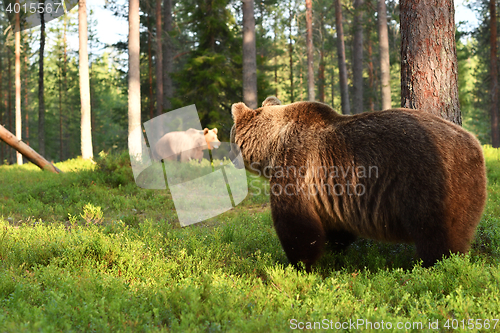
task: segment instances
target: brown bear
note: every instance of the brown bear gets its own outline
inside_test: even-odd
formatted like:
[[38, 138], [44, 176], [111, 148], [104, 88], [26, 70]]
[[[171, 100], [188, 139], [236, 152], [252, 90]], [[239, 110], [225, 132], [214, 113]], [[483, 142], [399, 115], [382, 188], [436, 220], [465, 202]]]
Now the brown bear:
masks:
[[184, 162], [194, 159], [200, 161], [203, 157], [203, 149], [216, 149], [219, 147], [220, 143], [217, 136], [218, 131], [216, 127], [211, 130], [206, 128], [202, 131], [191, 128], [186, 131], [180, 131], [170, 132], [166, 134], [154, 145], [153, 156], [155, 160], [177, 160]]
[[353, 115], [341, 115], [325, 104], [314, 102], [299, 102], [283, 106], [276, 97], [268, 97], [261, 108], [253, 110], [242, 103], [232, 104], [233, 127], [231, 131], [233, 154], [241, 152], [245, 166], [249, 171], [269, 177], [271, 209], [275, 229], [288, 258], [294, 266], [301, 261], [308, 271], [321, 255], [326, 241], [341, 249], [354, 241], [357, 236], [381, 241], [414, 243], [425, 268], [431, 266], [445, 254], [467, 252], [482, 214], [486, 199], [486, 171], [481, 145], [474, 136], [459, 126], [429, 113], [418, 110], [396, 109]]

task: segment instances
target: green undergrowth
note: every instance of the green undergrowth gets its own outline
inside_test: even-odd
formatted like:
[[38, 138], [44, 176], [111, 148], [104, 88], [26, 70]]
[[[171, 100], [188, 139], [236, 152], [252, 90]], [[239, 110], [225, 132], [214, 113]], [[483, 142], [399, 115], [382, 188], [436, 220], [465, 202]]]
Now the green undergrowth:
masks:
[[248, 175], [249, 196], [235, 208], [207, 221], [186, 227], [180, 227], [170, 193], [166, 190], [144, 190], [135, 185], [127, 154], [101, 156], [93, 163], [78, 159], [56, 164], [64, 173], [59, 175], [41, 171], [32, 165], [16, 166], [0, 166], [0, 332], [79, 332], [83, 331], [100, 332], [173, 331], [178, 332], [281, 332], [303, 327], [316, 331], [344, 327], [344, 331], [377, 331], [383, 321], [386, 331], [435, 331], [436, 325], [439, 331], [468, 331], [473, 320], [472, 331], [498, 331], [500, 314], [500, 164], [498, 150], [484, 147], [488, 171], [488, 203], [469, 255], [450, 256], [428, 269], [421, 268], [412, 245], [386, 244], [360, 239], [341, 253], [325, 253], [310, 275], [290, 267], [273, 228], [265, 180]]

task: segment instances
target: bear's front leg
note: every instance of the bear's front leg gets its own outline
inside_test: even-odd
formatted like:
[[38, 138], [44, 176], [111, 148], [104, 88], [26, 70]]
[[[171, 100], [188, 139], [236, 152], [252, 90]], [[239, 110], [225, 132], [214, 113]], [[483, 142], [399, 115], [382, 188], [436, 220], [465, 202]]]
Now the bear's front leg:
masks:
[[297, 196], [277, 195], [271, 194], [271, 210], [275, 229], [284, 250], [291, 264], [298, 268], [298, 263], [303, 262], [306, 268], [306, 272], [311, 272], [311, 267], [318, 259], [322, 255], [326, 239], [325, 232], [318, 215], [310, 209], [308, 202], [301, 202], [301, 197]]

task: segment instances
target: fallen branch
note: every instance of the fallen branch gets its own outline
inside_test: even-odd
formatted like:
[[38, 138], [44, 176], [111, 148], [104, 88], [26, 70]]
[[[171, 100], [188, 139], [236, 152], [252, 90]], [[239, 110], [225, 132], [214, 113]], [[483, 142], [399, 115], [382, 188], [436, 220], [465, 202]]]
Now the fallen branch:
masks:
[[30, 161], [42, 169], [55, 173], [62, 173], [62, 171], [60, 170], [35, 151], [30, 147], [20, 140], [19, 140], [9, 131], [0, 125], [0, 139], [20, 153]]

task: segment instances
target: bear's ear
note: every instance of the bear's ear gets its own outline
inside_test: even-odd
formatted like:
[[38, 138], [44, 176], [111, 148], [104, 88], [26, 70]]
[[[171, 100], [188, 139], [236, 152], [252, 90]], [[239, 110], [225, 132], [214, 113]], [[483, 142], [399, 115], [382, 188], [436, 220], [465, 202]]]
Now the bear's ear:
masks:
[[281, 101], [276, 97], [274, 96], [269, 96], [263, 101], [262, 106], [263, 107], [270, 106], [281, 105]]
[[205, 135], [208, 133], [209, 129], [208, 128], [204, 128], [203, 133]]
[[213, 128], [212, 130], [216, 135], [218, 132], [217, 128]]
[[231, 109], [233, 120], [235, 121], [242, 115], [247, 112], [249, 112], [253, 111], [253, 110], [247, 107], [244, 103], [240, 102], [241, 103], [237, 103], [233, 104]]

